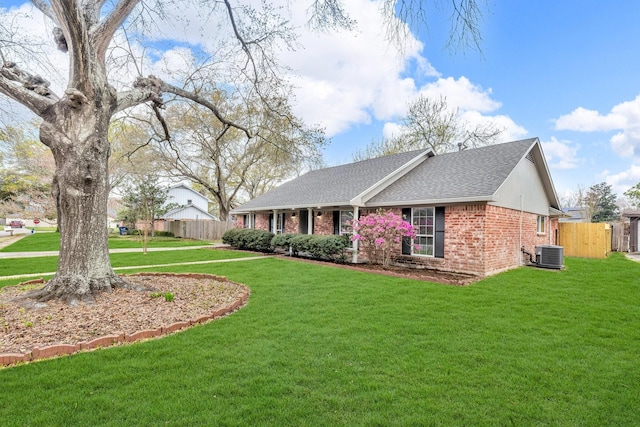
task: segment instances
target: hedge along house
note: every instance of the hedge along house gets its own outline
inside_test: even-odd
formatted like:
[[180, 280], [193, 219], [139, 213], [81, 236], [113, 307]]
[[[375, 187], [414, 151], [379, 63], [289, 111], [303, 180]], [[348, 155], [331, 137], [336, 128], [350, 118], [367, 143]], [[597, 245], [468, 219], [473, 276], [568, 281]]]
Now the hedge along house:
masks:
[[[563, 216], [538, 138], [523, 140], [438, 155], [429, 150], [412, 151], [309, 172], [258, 197], [233, 210], [239, 227], [264, 229], [276, 233], [342, 234], [351, 232], [348, 221], [381, 209], [399, 213], [416, 228], [418, 249], [410, 244], [398, 245], [397, 261], [443, 270], [485, 276], [522, 265], [528, 257], [521, 251], [533, 252], [536, 245], [557, 243], [558, 217]], [[354, 242], [353, 262], [357, 262], [359, 254]]]

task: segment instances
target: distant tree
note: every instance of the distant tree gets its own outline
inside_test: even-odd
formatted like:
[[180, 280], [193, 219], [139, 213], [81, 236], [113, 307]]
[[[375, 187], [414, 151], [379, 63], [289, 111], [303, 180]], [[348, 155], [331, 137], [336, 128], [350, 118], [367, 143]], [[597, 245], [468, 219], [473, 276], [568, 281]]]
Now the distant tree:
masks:
[[409, 105], [409, 110], [407, 114], [401, 121], [401, 133], [391, 138], [375, 141], [369, 144], [364, 150], [358, 151], [353, 156], [355, 161], [414, 150], [430, 148], [433, 152], [439, 154], [469, 148], [493, 144], [497, 142], [503, 130], [489, 122], [473, 125], [461, 118], [459, 110], [449, 108], [445, 97], [434, 99], [422, 96]]
[[586, 204], [590, 212], [594, 212], [591, 216], [591, 222], [610, 222], [619, 218], [619, 210], [616, 201], [616, 196], [612, 191], [612, 187], [604, 182], [597, 184], [590, 187], [586, 195]]
[[155, 236], [154, 221], [173, 207], [166, 204], [168, 196], [168, 189], [160, 184], [156, 175], [143, 175], [139, 181], [127, 187], [122, 201], [126, 209], [119, 214], [128, 222], [132, 223], [141, 222], [143, 225], [143, 231], [144, 253], [146, 253], [146, 247], [147, 237], [150, 231], [152, 236]]
[[256, 104], [235, 104], [230, 100], [223, 100], [221, 93], [209, 94], [216, 104], [225, 105], [228, 116], [231, 120], [242, 120], [252, 123], [252, 127], [258, 130], [257, 137], [248, 140], [237, 129], [230, 129], [214, 118], [203, 108], [182, 103], [169, 107], [166, 112], [167, 122], [174, 131], [174, 139], [155, 142], [155, 156], [163, 170], [172, 177], [191, 181], [196, 187], [201, 189], [214, 200], [220, 219], [224, 221], [229, 217], [229, 213], [241, 196], [252, 198], [269, 190], [284, 180], [292, 177], [320, 162], [322, 155], [320, 150], [325, 144], [324, 132], [320, 129], [307, 127], [291, 114], [277, 114]]
[[23, 128], [19, 128], [10, 126], [0, 129], [0, 202], [3, 206], [2, 210], [14, 215], [26, 218], [43, 218], [53, 219], [57, 218], [54, 198], [51, 195], [51, 180], [55, 171], [54, 159], [50, 150], [39, 142], [32, 134], [36, 131], [36, 125], [32, 123]]
[[637, 183], [636, 185], [628, 189], [628, 190], [623, 193], [628, 199], [631, 205], [636, 209], [640, 209], [640, 183]]

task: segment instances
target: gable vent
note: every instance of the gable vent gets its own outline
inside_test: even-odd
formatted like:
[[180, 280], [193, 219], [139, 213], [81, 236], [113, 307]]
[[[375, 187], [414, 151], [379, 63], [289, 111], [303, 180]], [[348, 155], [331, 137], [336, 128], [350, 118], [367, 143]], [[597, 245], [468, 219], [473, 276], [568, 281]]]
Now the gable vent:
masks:
[[532, 150], [528, 152], [526, 156], [526, 159], [535, 164], [535, 160], [534, 159]]

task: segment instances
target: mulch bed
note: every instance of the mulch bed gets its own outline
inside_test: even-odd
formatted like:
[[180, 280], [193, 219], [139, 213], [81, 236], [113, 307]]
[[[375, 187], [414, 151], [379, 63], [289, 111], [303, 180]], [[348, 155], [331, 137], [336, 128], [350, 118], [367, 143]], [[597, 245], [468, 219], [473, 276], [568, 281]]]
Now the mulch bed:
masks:
[[313, 260], [285, 255], [280, 255], [284, 258], [296, 261], [316, 264], [321, 265], [328, 265], [341, 268], [378, 274], [394, 277], [406, 278], [445, 284], [462, 286], [470, 284], [481, 279], [480, 277], [472, 275], [442, 271], [436, 269], [407, 267], [395, 265], [384, 267], [381, 265], [375, 265], [366, 263], [360, 264], [347, 264]]

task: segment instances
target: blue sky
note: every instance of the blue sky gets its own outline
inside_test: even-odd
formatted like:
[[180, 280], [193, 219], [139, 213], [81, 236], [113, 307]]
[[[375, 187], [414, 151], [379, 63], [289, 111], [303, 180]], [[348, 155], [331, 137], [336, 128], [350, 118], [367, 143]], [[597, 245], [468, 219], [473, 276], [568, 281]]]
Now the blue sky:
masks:
[[[332, 141], [325, 151], [325, 161], [329, 166], [349, 162], [356, 150], [395, 131], [408, 103], [419, 95], [446, 96], [450, 105], [459, 109], [464, 119], [473, 122], [489, 121], [505, 128], [504, 141], [536, 136], [540, 138], [559, 195], [605, 181], [619, 194], [640, 181], [640, 24], [640, 1], [618, 0], [608, 3], [592, 0], [576, 1], [524, 0], [490, 1], [481, 24], [483, 40], [480, 53], [472, 50], [457, 52], [443, 49], [448, 33], [447, 12], [435, 11], [428, 30], [414, 35], [402, 53], [385, 42], [376, 5], [368, 0], [349, 0], [347, 5], [358, 22], [358, 29], [350, 33], [319, 34], [305, 31], [307, 4], [300, 0], [291, 3], [291, 20], [300, 30], [300, 50], [282, 52], [280, 60], [296, 72], [289, 77], [296, 87], [295, 111], [307, 121], [325, 126]], [[169, 49], [149, 57], [146, 70], [161, 76], [170, 67], [184, 67], [185, 51], [207, 49], [218, 33], [212, 35], [210, 23], [198, 22], [201, 12], [180, 8], [180, 0], [172, 2], [182, 19], [165, 26], [162, 37]], [[37, 12], [31, 12], [33, 23], [24, 18], [25, 31], [43, 31], [43, 38], [49, 34]], [[0, 8], [15, 7], [4, 14], [29, 10], [22, 0], [0, 0]], [[186, 31], [178, 22], [188, 22]]]
[[[473, 84], [490, 93], [491, 98], [501, 105], [491, 113], [507, 115], [527, 132], [522, 137], [537, 136], [542, 140], [558, 193], [575, 190], [579, 185], [586, 187], [606, 180], [620, 193], [640, 181], [639, 156], [640, 102], [634, 102], [626, 113], [627, 122], [621, 125], [594, 124], [588, 132], [577, 117], [572, 124], [558, 125], [558, 119], [580, 108], [597, 112], [599, 118], [610, 115], [615, 106], [634, 101], [640, 92], [640, 2], [630, 1], [603, 2], [599, 1], [536, 1], [512, 0], [492, 4], [482, 23], [482, 55], [472, 51], [460, 52], [443, 51], [447, 26], [431, 26], [429, 33], [419, 35], [424, 44], [423, 54], [443, 78], [450, 77], [458, 79], [464, 76]], [[364, 145], [381, 130], [381, 123], [375, 122], [369, 126], [355, 126], [349, 131], [335, 136], [332, 145], [327, 151], [327, 158], [338, 162], [347, 160], [348, 147]], [[620, 133], [633, 134], [635, 129], [636, 135], [628, 137], [627, 146], [634, 147], [636, 155], [625, 153], [623, 148], [612, 146], [611, 138]]]

